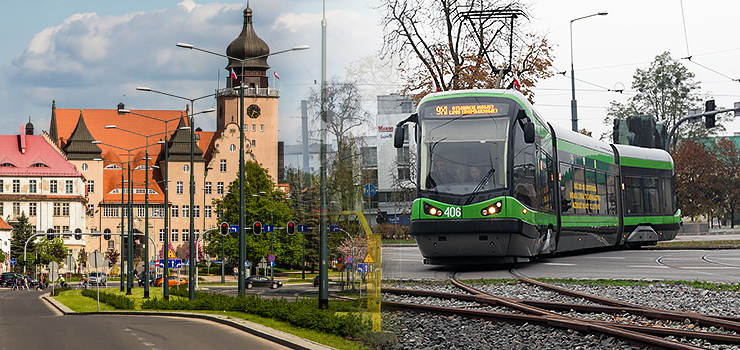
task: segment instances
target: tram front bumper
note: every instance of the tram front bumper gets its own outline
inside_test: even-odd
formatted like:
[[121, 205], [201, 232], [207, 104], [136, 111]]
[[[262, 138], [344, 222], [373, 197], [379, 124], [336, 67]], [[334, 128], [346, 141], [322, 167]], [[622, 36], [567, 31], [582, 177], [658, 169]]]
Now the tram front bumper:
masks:
[[427, 264], [474, 264], [488, 262], [486, 259], [506, 257], [528, 257], [536, 255], [538, 246], [539, 232], [535, 226], [518, 219], [508, 218], [498, 218], [494, 219], [471, 219], [439, 220], [414, 220], [411, 224], [411, 232]]

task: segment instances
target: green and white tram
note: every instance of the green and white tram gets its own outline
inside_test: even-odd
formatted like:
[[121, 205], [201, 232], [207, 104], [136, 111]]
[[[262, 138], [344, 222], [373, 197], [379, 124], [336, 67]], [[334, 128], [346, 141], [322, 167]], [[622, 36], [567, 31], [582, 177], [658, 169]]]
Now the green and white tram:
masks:
[[528, 257], [593, 248], [652, 244], [675, 237], [681, 223], [680, 212], [676, 207], [672, 158], [663, 150], [604, 143], [578, 133], [552, 126], [541, 118], [522, 94], [512, 90], [463, 90], [430, 94], [420, 101], [417, 112], [398, 124], [394, 137], [396, 148], [403, 144], [403, 123], [415, 123], [418, 148], [417, 174], [418, 192], [411, 212], [411, 232], [427, 264], [462, 264], [498, 261], [503, 257]]

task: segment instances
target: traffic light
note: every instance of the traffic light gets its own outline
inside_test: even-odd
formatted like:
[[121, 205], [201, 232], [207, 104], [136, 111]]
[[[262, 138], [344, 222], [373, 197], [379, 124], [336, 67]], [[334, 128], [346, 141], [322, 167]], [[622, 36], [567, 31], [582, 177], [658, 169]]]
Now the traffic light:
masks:
[[256, 235], [258, 235], [262, 233], [262, 226], [261, 222], [257, 221], [253, 223], [253, 233]]
[[75, 240], [81, 240], [82, 238], [82, 234], [75, 234], [74, 236]]
[[295, 223], [291, 221], [290, 220], [287, 224], [287, 232], [290, 236], [291, 235], [295, 233]]
[[103, 238], [106, 240], [110, 240], [111, 238], [111, 234], [109, 233], [107, 233], [103, 235]]
[[[715, 115], [713, 114], [711, 115], [707, 115], [706, 117], [705, 124], [706, 128], [710, 128], [715, 127]], [[705, 113], [709, 112], [714, 111], [716, 107], [715, 104], [715, 100], [709, 100], [705, 102]]]
[[226, 222], [222, 222], [220, 225], [220, 234], [224, 236], [228, 235], [229, 231], [229, 224]]

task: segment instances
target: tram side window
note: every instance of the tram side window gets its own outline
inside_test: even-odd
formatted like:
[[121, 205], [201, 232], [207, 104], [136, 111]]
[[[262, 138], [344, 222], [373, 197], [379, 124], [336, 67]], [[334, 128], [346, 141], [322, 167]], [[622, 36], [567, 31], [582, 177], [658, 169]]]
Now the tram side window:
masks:
[[585, 189], [586, 187], [585, 182], [585, 178], [584, 169], [574, 166], [573, 169], [573, 191], [571, 195], [574, 209], [574, 213], [579, 214], [585, 214], [587, 205], [586, 202]]
[[625, 205], [627, 214], [637, 214], [643, 212], [642, 203], [642, 195], [640, 182], [640, 178], [636, 177], [631, 177], [627, 176], [625, 179], [625, 196], [626, 201]]
[[592, 170], [586, 170], [585, 173], [584, 201], [584, 209], [586, 213], [593, 214], [598, 214], [600, 205], [599, 206], [598, 200], [596, 178], [596, 172]]
[[612, 215], [616, 215], [617, 211], [617, 199], [616, 195], [617, 191], [617, 183], [616, 176], [612, 174], [607, 174], [607, 182], [606, 186], [608, 205], [608, 214]]
[[554, 211], [554, 186], [553, 161], [551, 157], [541, 149], [538, 148], [538, 152], [539, 160], [537, 166], [537, 184], [538, 198], [541, 205], [541, 209], [547, 211]]
[[672, 189], [671, 178], [661, 178], [661, 187], [663, 200], [662, 203], [662, 214], [672, 215], [674, 212], [673, 206], [674, 208], [673, 202], [674, 194]]
[[658, 178], [643, 178], [642, 180], [644, 196], [645, 203], [644, 206], [644, 212], [647, 214], [658, 214], [660, 211], [660, 198], [658, 194]]
[[603, 215], [608, 214], [608, 201], [606, 173], [602, 172], [597, 172], [596, 175], [597, 192], [596, 195], [596, 203], [598, 203], [598, 213]]
[[564, 213], [574, 213], [573, 202], [571, 195], [573, 192], [573, 176], [572, 167], [568, 164], [564, 163], [560, 163], [560, 175], [561, 207], [561, 211]]
[[515, 142], [513, 174], [514, 197], [526, 206], [533, 207], [537, 207], [537, 198], [535, 184], [536, 165], [535, 148], [534, 144], [527, 144], [523, 142], [524, 138], [522, 130], [518, 126], [514, 128], [515, 130]]

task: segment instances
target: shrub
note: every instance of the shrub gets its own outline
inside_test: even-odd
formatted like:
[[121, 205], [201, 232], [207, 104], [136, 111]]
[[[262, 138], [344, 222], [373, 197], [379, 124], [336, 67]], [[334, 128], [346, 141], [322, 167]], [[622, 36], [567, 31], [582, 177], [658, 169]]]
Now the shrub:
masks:
[[[244, 312], [284, 321], [296, 326], [341, 336], [357, 338], [369, 327], [357, 313], [338, 313], [334, 310], [319, 310], [317, 299], [304, 299], [290, 303], [284, 299], [262, 299], [257, 296], [241, 296], [233, 297], [222, 294], [202, 292], [196, 292], [195, 300], [178, 299], [162, 300], [156, 298], [145, 301], [142, 305], [142, 309], [185, 310], [207, 310]], [[174, 292], [171, 294], [187, 297], [187, 293]], [[356, 309], [344, 306], [346, 310], [356, 310]]]
[[[104, 292], [100, 292], [100, 301], [113, 307], [117, 309], [130, 310], [134, 310], [134, 301], [124, 296], [111, 293]], [[82, 290], [82, 295], [90, 298], [97, 299], [98, 294], [95, 290], [89, 289]]]

